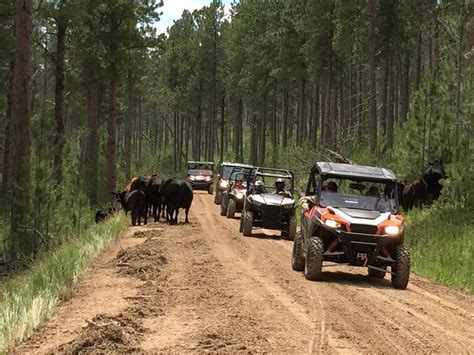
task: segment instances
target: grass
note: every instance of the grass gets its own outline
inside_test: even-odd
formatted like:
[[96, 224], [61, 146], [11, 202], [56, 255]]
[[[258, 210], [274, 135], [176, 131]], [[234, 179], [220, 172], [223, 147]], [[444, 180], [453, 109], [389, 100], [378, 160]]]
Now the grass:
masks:
[[449, 286], [454, 286], [470, 293], [474, 293], [474, 243], [474, 228], [473, 211], [458, 208], [451, 206], [442, 206], [444, 207], [411, 211], [407, 216], [407, 230], [404, 242], [410, 247], [412, 268], [416, 273]]
[[8, 348], [18, 343], [34, 329], [44, 319], [51, 315], [61, 296], [67, 293], [102, 249], [123, 230], [126, 224], [126, 218], [122, 213], [101, 224], [92, 226], [80, 235], [73, 238], [59, 249], [37, 261], [29, 270], [19, 276], [12, 279], [0, 286], [0, 354], [6, 352]]

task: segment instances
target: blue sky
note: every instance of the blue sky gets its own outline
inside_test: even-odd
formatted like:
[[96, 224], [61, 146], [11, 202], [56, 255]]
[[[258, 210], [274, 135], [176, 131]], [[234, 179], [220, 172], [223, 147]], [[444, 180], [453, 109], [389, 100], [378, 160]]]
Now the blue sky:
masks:
[[[174, 20], [180, 19], [182, 12], [186, 9], [192, 11], [208, 5], [212, 0], [164, 0], [164, 6], [159, 9], [164, 12], [156, 26], [158, 33], [164, 33], [168, 27], [172, 26]], [[230, 8], [231, 0], [222, 0], [226, 8]]]

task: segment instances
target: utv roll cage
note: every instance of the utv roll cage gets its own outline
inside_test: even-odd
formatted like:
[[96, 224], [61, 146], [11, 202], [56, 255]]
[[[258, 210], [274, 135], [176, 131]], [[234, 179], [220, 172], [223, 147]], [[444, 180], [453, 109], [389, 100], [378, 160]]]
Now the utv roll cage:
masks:
[[290, 192], [292, 196], [294, 193], [294, 174], [291, 170], [285, 169], [268, 168], [260, 167], [254, 167], [249, 175], [249, 179], [247, 183], [247, 192], [250, 192], [251, 185], [257, 180], [257, 177], [262, 177], [281, 178], [290, 180]]
[[[321, 176], [322, 180], [333, 178], [336, 179], [348, 179], [356, 182], [363, 181], [378, 183], [385, 183], [389, 182], [393, 184], [394, 197], [396, 201], [397, 210], [399, 209], [398, 192], [398, 186], [396, 177], [392, 170], [384, 168], [360, 165], [328, 162], [316, 162], [311, 170], [310, 176], [306, 190], [306, 195], [310, 196], [321, 191], [316, 191], [317, 185], [316, 176]], [[321, 184], [319, 184], [319, 189], [321, 189]]]

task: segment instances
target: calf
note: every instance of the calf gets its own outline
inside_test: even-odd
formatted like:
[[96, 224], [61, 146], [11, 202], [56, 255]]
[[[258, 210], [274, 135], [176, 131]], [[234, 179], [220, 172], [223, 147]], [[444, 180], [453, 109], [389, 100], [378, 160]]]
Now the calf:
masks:
[[113, 208], [112, 207], [108, 207], [110, 208], [102, 209], [96, 212], [95, 219], [95, 223], [98, 224], [104, 221], [108, 218], [115, 212]]
[[161, 192], [166, 206], [166, 217], [167, 221], [171, 224], [178, 224], [178, 219], [179, 209], [181, 208], [185, 209], [185, 223], [189, 223], [189, 219], [188, 217], [193, 198], [193, 193], [192, 186], [186, 181], [173, 178], [174, 179], [169, 179], [164, 182], [161, 188]]
[[148, 183], [146, 190], [147, 197], [148, 203], [153, 207], [153, 213], [154, 221], [158, 223], [160, 216], [163, 205], [163, 198], [161, 192], [161, 187], [164, 181], [162, 177], [156, 175], [151, 177]]

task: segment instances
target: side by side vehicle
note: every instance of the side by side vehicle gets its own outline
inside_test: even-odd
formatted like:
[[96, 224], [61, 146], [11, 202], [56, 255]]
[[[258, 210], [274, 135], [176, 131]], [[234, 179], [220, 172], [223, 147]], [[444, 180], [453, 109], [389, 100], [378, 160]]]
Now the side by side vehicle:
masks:
[[367, 267], [369, 276], [376, 278], [384, 278], [386, 273], [390, 274], [393, 288], [406, 289], [409, 280], [410, 268], [410, 256], [408, 248], [404, 244], [405, 229], [403, 216], [399, 213], [399, 209], [396, 175], [389, 169], [376, 167], [325, 162], [317, 162], [311, 170], [305, 196], [299, 201], [302, 206], [301, 223], [301, 230], [295, 237], [292, 256], [292, 268], [297, 271], [303, 271], [306, 278], [310, 280], [318, 280], [322, 278], [323, 262], [343, 263], [354, 266]]
[[213, 162], [193, 161], [187, 161], [187, 180], [191, 185], [194, 190], [202, 190], [206, 191], [210, 194], [213, 194], [213, 188], [214, 164]]
[[226, 191], [229, 184], [229, 178], [235, 167], [236, 168], [242, 168], [249, 169], [253, 168], [252, 165], [244, 164], [241, 163], [223, 162], [220, 166], [218, 175], [217, 176], [216, 193], [215, 191], [214, 204], [221, 204], [223, 191]]

